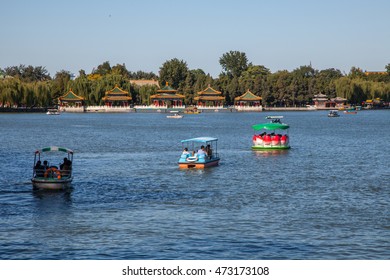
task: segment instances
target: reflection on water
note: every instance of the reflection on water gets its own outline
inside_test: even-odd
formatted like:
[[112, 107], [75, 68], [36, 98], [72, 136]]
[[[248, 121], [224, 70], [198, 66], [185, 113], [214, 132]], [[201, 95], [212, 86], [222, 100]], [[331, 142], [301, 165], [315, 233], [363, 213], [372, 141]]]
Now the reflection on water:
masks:
[[253, 150], [253, 153], [258, 157], [265, 157], [274, 156], [285, 155], [290, 152], [288, 151], [290, 150]]
[[33, 190], [32, 193], [34, 197], [39, 201], [37, 202], [48, 202], [52, 203], [56, 205], [58, 203], [62, 201], [66, 204], [72, 204], [71, 195], [73, 188], [68, 188], [65, 190]]
[[[285, 112], [285, 120], [290, 126], [290, 150], [270, 151], [252, 151], [252, 125], [264, 121], [265, 113], [228, 113], [189, 115], [174, 123], [163, 114], [63, 114], [48, 121], [45, 114], [0, 114], [2, 168], [0, 172], [0, 214], [2, 218], [0, 230], [0, 254], [3, 259], [386, 259], [390, 258], [390, 208], [390, 190], [387, 186], [390, 179], [390, 146], [383, 144], [388, 142], [390, 119], [388, 111], [363, 111], [355, 116], [343, 115], [336, 119], [328, 118], [326, 112]], [[51, 145], [65, 146], [75, 150], [73, 166], [74, 178], [71, 189], [63, 192], [32, 191], [31, 181], [33, 153], [36, 148]], [[218, 137], [218, 151], [221, 158], [219, 166], [206, 169], [180, 169], [177, 164], [182, 148], [180, 140], [200, 136]]]

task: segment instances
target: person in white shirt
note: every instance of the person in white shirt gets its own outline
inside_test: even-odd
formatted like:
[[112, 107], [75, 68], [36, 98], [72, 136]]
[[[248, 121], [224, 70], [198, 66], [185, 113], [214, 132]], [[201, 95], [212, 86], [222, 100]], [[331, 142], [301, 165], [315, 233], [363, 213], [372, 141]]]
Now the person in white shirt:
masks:
[[200, 149], [198, 150], [197, 154], [198, 156], [202, 155], [206, 155], [205, 149], [206, 148], [202, 145]]

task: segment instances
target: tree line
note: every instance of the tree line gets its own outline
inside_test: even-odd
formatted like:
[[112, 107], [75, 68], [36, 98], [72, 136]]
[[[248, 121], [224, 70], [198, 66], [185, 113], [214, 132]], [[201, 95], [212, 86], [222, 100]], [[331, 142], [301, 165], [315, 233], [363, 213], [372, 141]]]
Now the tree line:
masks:
[[366, 73], [358, 67], [352, 67], [348, 74], [343, 74], [340, 70], [332, 68], [323, 70], [314, 69], [311, 65], [300, 66], [292, 71], [283, 70], [273, 73], [266, 67], [262, 65], [255, 65], [249, 62], [245, 53], [237, 51], [230, 51], [222, 55], [219, 60], [222, 70], [218, 77], [214, 78], [200, 69], [189, 69], [185, 61], [174, 58], [163, 63], [158, 73], [140, 71], [134, 72], [127, 70], [125, 64], [118, 64], [113, 66], [107, 61], [99, 65], [88, 74], [83, 70], [79, 70], [79, 74], [75, 79], [73, 74], [65, 70], [58, 71], [52, 78], [43, 66], [36, 67], [23, 65], [8, 67], [0, 70], [0, 106], [35, 107], [51, 107], [56, 105], [58, 98], [71, 89], [78, 95], [85, 98], [86, 105], [102, 105], [102, 99], [107, 91], [117, 85], [131, 94], [135, 105], [150, 105], [150, 95], [155, 94], [157, 89], [155, 85], [139, 86], [132, 84], [129, 80], [150, 79], [158, 80], [162, 87], [166, 82], [185, 96], [185, 104], [193, 104], [197, 93], [210, 85], [226, 97], [226, 105], [234, 104], [234, 98], [240, 96], [249, 89], [254, 94], [262, 97], [264, 106], [304, 106], [312, 103], [315, 94], [324, 94], [329, 98], [339, 97], [346, 98], [350, 104], [359, 104], [368, 99], [378, 98], [386, 102], [390, 102], [390, 63], [385, 66], [386, 71], [382, 73]]

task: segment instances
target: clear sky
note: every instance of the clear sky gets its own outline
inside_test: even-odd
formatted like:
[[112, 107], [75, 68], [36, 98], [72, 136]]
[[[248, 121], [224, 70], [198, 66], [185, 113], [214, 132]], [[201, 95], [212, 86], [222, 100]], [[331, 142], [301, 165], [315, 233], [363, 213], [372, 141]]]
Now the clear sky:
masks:
[[190, 69], [202, 69], [216, 78], [222, 70], [218, 60], [224, 53], [234, 50], [246, 53], [248, 60], [256, 65], [263, 65], [273, 72], [286, 69], [290, 71], [311, 63], [314, 68], [319, 70], [335, 68], [348, 73], [353, 66], [369, 71], [383, 70], [390, 61], [390, 0], [368, 0], [364, 1], [330, 0], [319, 1], [311, 0], [239, 0], [235, 1], [227, 0], [88, 0], [0, 0], [0, 68], [19, 65], [45, 66], [52, 77], [57, 71], [66, 70], [77, 75], [80, 68], [90, 73], [93, 68], [108, 60], [112, 66], [125, 63], [127, 70], [159, 73], [160, 68], [165, 61], [175, 58], [186, 61]]

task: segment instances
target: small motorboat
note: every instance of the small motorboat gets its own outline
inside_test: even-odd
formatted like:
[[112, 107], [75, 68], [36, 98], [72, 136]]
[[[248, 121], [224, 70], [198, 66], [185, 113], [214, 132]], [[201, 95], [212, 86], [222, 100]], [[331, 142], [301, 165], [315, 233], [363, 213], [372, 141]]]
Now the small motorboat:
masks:
[[340, 116], [337, 110], [330, 110], [328, 114], [328, 117], [339, 117]]
[[344, 114], [357, 114], [357, 110], [353, 108], [354, 109], [349, 109], [344, 111]]
[[[70, 187], [71, 183], [73, 179], [72, 167], [73, 157], [73, 151], [69, 149], [61, 147], [54, 146], [50, 146], [35, 151], [33, 172], [33, 176], [31, 180], [34, 189], [41, 190], [62, 190]], [[64, 159], [64, 162], [57, 165], [53, 164], [56, 160], [60, 160]], [[67, 155], [63, 158], [59, 155], [65, 154]], [[44, 160], [43, 165], [41, 160], [45, 159]]]
[[183, 146], [183, 152], [179, 159], [178, 164], [180, 169], [188, 169], [192, 168], [201, 169], [209, 167], [218, 165], [220, 160], [217, 149], [217, 143], [218, 139], [210, 137], [197, 137], [199, 138], [194, 138], [183, 140], [181, 142]]
[[[282, 116], [269, 116], [265, 117], [271, 121], [269, 123], [265, 123], [257, 124], [252, 126], [255, 132], [252, 138], [253, 145], [252, 146], [252, 150], [283, 150], [290, 149], [288, 131], [289, 125], [281, 122]], [[259, 131], [260, 133], [256, 133]]]
[[45, 113], [48, 115], [60, 115], [60, 113], [58, 109], [47, 109], [49, 110]]
[[183, 117], [180, 113], [179, 111], [171, 111], [171, 113], [170, 111], [171, 115], [168, 115], [167, 118], [172, 118], [176, 119], [183, 118]]

